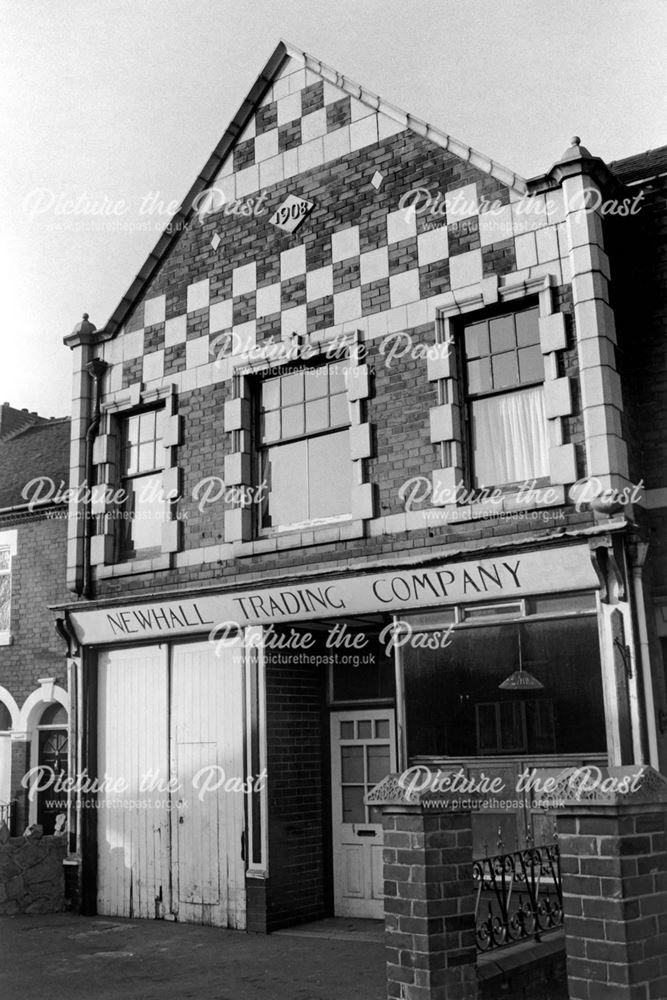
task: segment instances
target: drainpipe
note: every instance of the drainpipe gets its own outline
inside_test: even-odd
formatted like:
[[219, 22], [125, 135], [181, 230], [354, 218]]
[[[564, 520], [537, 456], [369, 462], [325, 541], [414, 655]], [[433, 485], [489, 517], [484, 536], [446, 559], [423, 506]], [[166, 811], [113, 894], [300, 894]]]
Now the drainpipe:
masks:
[[637, 654], [641, 670], [645, 719], [649, 761], [651, 766], [659, 771], [659, 763], [655, 708], [651, 670], [648, 631], [646, 617], [643, 584], [643, 571], [649, 543], [637, 541], [629, 546], [631, 564], [635, 617], [638, 639]]
[[86, 364], [86, 369], [93, 381], [92, 406], [92, 419], [86, 431], [85, 444], [85, 458], [86, 480], [88, 488], [84, 505], [84, 541], [83, 564], [83, 578], [80, 596], [89, 599], [91, 590], [91, 577], [90, 554], [92, 527], [92, 521], [91, 512], [92, 508], [93, 448], [94, 441], [98, 434], [100, 422], [100, 386], [101, 380], [108, 367], [107, 363], [101, 359], [97, 358]]

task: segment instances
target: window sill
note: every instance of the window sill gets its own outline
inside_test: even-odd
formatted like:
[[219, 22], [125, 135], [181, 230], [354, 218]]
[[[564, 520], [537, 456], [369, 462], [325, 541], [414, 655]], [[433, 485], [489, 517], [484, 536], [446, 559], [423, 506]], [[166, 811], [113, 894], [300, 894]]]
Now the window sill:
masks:
[[364, 537], [364, 522], [347, 517], [336, 522], [332, 521], [313, 526], [264, 535], [249, 542], [233, 543], [234, 558], [265, 554], [288, 549], [303, 548], [316, 545], [326, 544]]
[[0, 632], [0, 646], [8, 646], [13, 644], [14, 640], [13, 635], [9, 632]]

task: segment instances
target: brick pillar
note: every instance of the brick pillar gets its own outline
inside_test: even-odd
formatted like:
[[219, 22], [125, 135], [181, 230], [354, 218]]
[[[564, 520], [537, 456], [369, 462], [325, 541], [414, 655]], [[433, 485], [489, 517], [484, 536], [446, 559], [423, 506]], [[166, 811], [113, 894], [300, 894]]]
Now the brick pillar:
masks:
[[565, 801], [557, 816], [563, 889], [569, 997], [573, 1000], [663, 1000], [667, 995], [667, 780], [650, 768], [623, 767], [605, 770], [606, 777], [643, 776], [639, 790], [628, 794], [602, 793], [577, 801]]
[[383, 807], [385, 901], [385, 936], [387, 952], [387, 997], [391, 1000], [473, 1000], [477, 997], [475, 911], [472, 876], [472, 837], [470, 812], [448, 810], [445, 805], [431, 810], [419, 804], [403, 805], [388, 804]]

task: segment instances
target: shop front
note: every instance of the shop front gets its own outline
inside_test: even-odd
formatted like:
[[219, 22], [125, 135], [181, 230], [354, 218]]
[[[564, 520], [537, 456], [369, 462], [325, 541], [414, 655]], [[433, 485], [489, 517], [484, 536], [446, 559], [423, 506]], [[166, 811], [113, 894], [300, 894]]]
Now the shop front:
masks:
[[305, 575], [258, 586], [156, 597], [142, 603], [112, 603], [68, 610], [69, 625], [78, 645], [71, 674], [77, 686], [77, 771], [97, 780], [95, 788], [80, 788], [72, 805], [88, 909], [102, 914], [161, 918], [264, 931], [329, 915], [382, 917], [382, 829], [379, 815], [363, 798], [387, 773], [402, 771], [417, 783], [446, 772], [484, 788], [483, 778], [502, 778], [503, 793], [479, 804], [474, 832], [476, 854], [493, 853], [499, 840], [507, 850], [553, 837], [552, 819], [533, 805], [527, 776], [535, 769], [613, 763], [631, 739], [622, 722], [634, 712], [631, 687], [623, 686], [615, 645], [619, 627], [604, 607], [606, 591], [595, 548], [586, 539], [533, 549], [510, 547], [493, 555], [367, 565], [337, 573]]

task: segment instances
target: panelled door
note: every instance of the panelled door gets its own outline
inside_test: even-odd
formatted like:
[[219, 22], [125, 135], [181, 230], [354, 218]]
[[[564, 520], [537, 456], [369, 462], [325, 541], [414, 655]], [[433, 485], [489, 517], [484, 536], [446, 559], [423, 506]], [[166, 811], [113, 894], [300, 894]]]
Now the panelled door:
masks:
[[338, 711], [331, 714], [332, 804], [334, 882], [335, 911], [337, 915], [382, 919], [384, 914], [383, 875], [383, 836], [380, 810], [363, 804], [364, 795], [386, 775], [396, 770], [396, 747], [394, 710]]
[[243, 779], [243, 670], [237, 651], [223, 648], [219, 657], [206, 641], [181, 645], [115, 649], [100, 653], [98, 664], [98, 774], [109, 779], [98, 800], [98, 913], [106, 915], [145, 917], [174, 917], [180, 921], [245, 928], [243, 837], [245, 809], [243, 793], [224, 790], [230, 778]]

